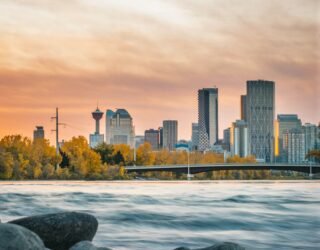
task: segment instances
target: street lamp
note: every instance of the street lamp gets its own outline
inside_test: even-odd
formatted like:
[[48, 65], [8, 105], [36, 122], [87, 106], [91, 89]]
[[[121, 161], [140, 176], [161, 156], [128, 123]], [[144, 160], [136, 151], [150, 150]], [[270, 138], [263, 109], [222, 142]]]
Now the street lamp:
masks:
[[188, 148], [187, 153], [187, 161], [188, 159], [187, 165], [188, 169], [187, 178], [189, 182], [193, 177], [193, 176], [190, 172], [190, 151]]

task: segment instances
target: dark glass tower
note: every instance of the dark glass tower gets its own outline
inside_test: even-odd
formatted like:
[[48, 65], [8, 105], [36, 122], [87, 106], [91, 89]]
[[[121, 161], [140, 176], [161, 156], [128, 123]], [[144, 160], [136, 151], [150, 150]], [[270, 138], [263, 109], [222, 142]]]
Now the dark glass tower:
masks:
[[208, 150], [218, 141], [218, 88], [206, 88], [198, 90], [198, 114], [199, 136], [199, 143], [198, 147], [199, 151], [203, 151]]

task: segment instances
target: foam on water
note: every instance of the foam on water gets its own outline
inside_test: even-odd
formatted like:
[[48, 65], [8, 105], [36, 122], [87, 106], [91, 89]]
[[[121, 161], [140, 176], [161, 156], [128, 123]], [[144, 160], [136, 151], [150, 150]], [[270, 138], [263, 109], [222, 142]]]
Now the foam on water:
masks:
[[186, 246], [192, 248], [206, 247], [220, 241], [231, 241], [239, 243], [249, 249], [319, 249], [320, 243], [320, 181], [314, 181], [250, 182], [246, 181], [240, 182], [225, 181], [215, 182], [139, 182], [135, 181], [121, 182], [93, 182], [31, 181], [29, 182], [0, 182], [0, 217], [3, 222], [31, 215], [64, 211], [79, 211], [91, 213], [96, 216], [99, 221], [99, 229], [94, 240], [96, 245], [110, 247], [114, 249], [173, 249], [179, 246]]

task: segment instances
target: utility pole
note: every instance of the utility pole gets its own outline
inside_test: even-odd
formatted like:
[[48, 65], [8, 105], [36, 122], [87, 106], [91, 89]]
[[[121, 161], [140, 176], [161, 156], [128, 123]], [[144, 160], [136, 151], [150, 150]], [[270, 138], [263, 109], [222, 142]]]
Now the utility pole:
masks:
[[[51, 131], [56, 132], [56, 155], [58, 156], [60, 154], [59, 147], [60, 149], [59, 144], [59, 126], [62, 125], [67, 125], [64, 123], [59, 123], [59, 111], [58, 113], [59, 110], [57, 106], [56, 111], [56, 116], [50, 118], [53, 120], [54, 119], [56, 124], [55, 125], [55, 129]], [[59, 163], [57, 163], [55, 170], [59, 169]]]

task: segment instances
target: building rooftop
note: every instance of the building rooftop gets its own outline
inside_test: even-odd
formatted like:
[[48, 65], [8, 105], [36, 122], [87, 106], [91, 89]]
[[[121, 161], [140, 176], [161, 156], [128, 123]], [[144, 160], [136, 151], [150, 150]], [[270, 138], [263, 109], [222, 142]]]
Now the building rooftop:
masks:
[[120, 118], [131, 118], [131, 117], [127, 110], [125, 109], [117, 109], [115, 113], [113, 114], [113, 118], [116, 118], [117, 116], [118, 114]]
[[280, 121], [295, 121], [299, 120], [298, 117], [298, 115], [294, 114], [280, 114], [278, 115], [277, 116], [277, 120]]

